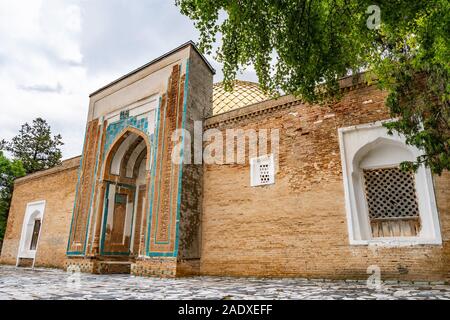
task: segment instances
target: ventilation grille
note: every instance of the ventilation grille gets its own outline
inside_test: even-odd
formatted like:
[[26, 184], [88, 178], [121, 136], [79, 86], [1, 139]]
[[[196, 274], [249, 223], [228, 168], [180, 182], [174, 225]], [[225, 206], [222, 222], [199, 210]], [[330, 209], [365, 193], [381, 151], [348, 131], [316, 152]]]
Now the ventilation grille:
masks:
[[415, 187], [414, 173], [409, 172], [405, 172], [397, 168], [385, 168], [379, 169], [364, 170], [365, 190], [369, 213], [370, 220], [383, 220], [404, 219], [419, 218], [419, 210]]
[[274, 159], [273, 155], [261, 156], [263, 157], [255, 158], [251, 159], [251, 185], [256, 186], [267, 185], [275, 183], [274, 170]]
[[266, 164], [260, 164], [259, 167], [259, 175], [260, 183], [262, 184], [266, 184], [270, 182], [270, 177], [269, 164], [265, 163]]

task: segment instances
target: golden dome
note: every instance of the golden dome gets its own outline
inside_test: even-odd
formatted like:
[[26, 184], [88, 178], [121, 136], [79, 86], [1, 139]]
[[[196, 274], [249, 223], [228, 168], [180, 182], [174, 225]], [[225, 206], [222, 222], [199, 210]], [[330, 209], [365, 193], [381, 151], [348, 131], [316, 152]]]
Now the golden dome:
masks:
[[257, 83], [245, 81], [235, 80], [233, 90], [232, 92], [225, 91], [224, 87], [223, 82], [216, 83], [213, 87], [213, 115], [215, 115], [236, 109], [249, 105], [270, 99], [259, 87]]

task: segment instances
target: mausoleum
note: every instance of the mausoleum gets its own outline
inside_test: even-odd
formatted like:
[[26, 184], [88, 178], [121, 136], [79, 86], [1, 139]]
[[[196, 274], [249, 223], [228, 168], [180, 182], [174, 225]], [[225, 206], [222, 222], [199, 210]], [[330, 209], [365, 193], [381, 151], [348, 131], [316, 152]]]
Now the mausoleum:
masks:
[[382, 123], [392, 120], [384, 102], [387, 94], [377, 88], [376, 81], [366, 82], [363, 74], [340, 80], [342, 99], [332, 105], [310, 105], [291, 95], [270, 99], [254, 82], [236, 81], [232, 92], [225, 91], [222, 84], [213, 84], [214, 70], [191, 41], [91, 93], [82, 156], [64, 161], [58, 167], [21, 178], [16, 181], [0, 263], [21, 266], [55, 267], [94, 273], [128, 273], [144, 276], [176, 277], [194, 275], [296, 277], [345, 279], [366, 279], [368, 271], [378, 269], [384, 279], [446, 281], [450, 279], [450, 173], [434, 176], [425, 166], [412, 173], [399, 170], [400, 162], [416, 159], [420, 151], [406, 144], [404, 137], [387, 133]]

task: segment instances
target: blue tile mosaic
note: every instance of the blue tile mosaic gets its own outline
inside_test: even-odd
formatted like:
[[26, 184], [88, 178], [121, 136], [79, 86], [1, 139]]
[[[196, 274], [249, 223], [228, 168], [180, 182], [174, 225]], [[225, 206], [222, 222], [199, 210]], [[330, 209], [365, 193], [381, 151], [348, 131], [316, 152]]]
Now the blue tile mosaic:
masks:
[[126, 128], [131, 127], [139, 130], [143, 132], [148, 135], [148, 119], [146, 118], [137, 119], [137, 117], [129, 117], [123, 116], [119, 121], [109, 124], [106, 131], [105, 152], [107, 152], [119, 134]]

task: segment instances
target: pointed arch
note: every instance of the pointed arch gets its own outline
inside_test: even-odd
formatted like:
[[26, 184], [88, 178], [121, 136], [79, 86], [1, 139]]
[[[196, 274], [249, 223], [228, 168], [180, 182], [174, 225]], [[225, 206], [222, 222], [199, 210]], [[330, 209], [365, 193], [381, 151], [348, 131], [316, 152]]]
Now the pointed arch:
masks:
[[99, 235], [99, 255], [135, 255], [139, 250], [139, 241], [141, 237], [141, 227], [143, 214], [146, 209], [145, 196], [149, 181], [151, 147], [149, 138], [144, 132], [132, 127], [127, 127], [118, 134], [111, 146], [105, 153], [102, 176], [103, 181], [102, 202], [98, 217], [98, 222], [101, 227], [98, 231]]
[[[406, 161], [414, 161], [414, 155], [405, 143], [397, 140], [391, 139], [384, 137], [377, 137], [371, 141], [361, 146], [355, 153], [352, 160], [352, 164], [353, 170], [357, 170], [362, 166], [364, 166], [363, 162], [366, 161], [367, 163], [367, 158], [376, 156], [379, 159], [373, 159], [377, 162], [377, 166], [384, 165], [397, 165], [401, 162]], [[389, 157], [384, 158], [386, 159], [381, 159], [385, 153], [389, 153]], [[369, 167], [369, 164], [364, 165]]]
[[415, 147], [406, 144], [405, 138], [400, 135], [389, 135], [382, 121], [338, 129], [340, 143], [343, 178], [350, 243], [355, 245], [366, 244], [394, 245], [413, 244], [438, 244], [442, 242], [431, 174], [429, 169], [422, 166], [413, 174], [402, 173], [399, 167], [400, 163], [413, 160], [422, 153]]
[[[104, 181], [111, 173], [111, 167], [117, 152], [123, 151], [123, 155], [120, 155], [123, 157], [128, 149], [124, 147], [124, 142], [129, 141], [127, 142], [131, 143], [137, 139], [141, 138], [146, 148], [146, 154], [147, 164], [146, 169], [149, 170], [149, 163], [151, 151], [151, 147], [149, 138], [144, 132], [132, 127], [127, 127], [118, 134], [116, 138], [111, 145], [105, 156], [102, 179], [103, 177]], [[119, 169], [122, 162], [122, 157], [119, 162]]]

